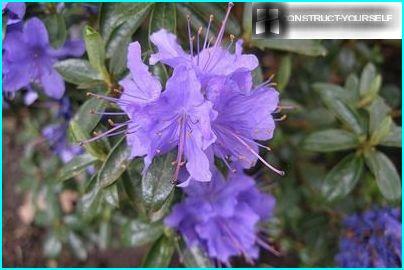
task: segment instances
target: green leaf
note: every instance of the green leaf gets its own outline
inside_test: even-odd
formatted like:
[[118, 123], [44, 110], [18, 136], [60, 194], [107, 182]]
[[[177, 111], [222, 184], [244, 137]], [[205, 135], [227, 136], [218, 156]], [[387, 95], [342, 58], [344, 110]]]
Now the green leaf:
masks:
[[277, 86], [277, 90], [278, 88], [281, 92], [287, 85], [291, 74], [292, 64], [291, 56], [289, 55], [285, 55], [287, 56], [283, 56], [280, 62], [280, 63], [277, 76], [276, 75]]
[[371, 89], [372, 87], [372, 83], [373, 83], [376, 76], [376, 70], [375, 66], [371, 63], [368, 63], [363, 70], [361, 75], [359, 89], [360, 95], [363, 96], [368, 93]]
[[111, 150], [108, 155], [101, 168], [99, 172], [98, 180], [102, 187], [106, 187], [114, 183], [122, 174], [127, 168], [129, 161], [128, 159], [130, 155], [130, 148], [126, 145], [126, 136], [123, 136]]
[[391, 110], [389, 107], [382, 98], [379, 97], [373, 101], [367, 109], [367, 110], [369, 114], [369, 134], [373, 134], [374, 133], [378, 130], [381, 123], [389, 114]]
[[173, 190], [174, 186], [171, 182], [174, 172], [174, 167], [171, 162], [175, 159], [173, 152], [166, 155], [154, 158], [153, 162], [146, 173], [142, 179], [141, 187], [142, 193], [143, 202], [147, 212], [150, 216], [154, 212], [158, 211], [163, 205]]
[[353, 131], [356, 135], [361, 135], [365, 133], [365, 129], [362, 121], [357, 111], [352, 108], [347, 104], [342, 101], [338, 97], [330, 95], [321, 95], [322, 99], [326, 106], [332, 111], [336, 114], [337, 118]]
[[174, 252], [174, 245], [173, 240], [165, 236], [163, 236], [155, 242], [151, 248], [145, 259], [143, 263], [143, 267], [157, 268], [158, 267], [168, 267], [171, 261], [172, 256]]
[[7, 28], [7, 24], [8, 18], [7, 14], [3, 14], [2, 19], [2, 39], [4, 39], [6, 32]]
[[388, 135], [381, 140], [380, 145], [394, 147], [402, 147], [402, 128], [393, 123], [391, 126], [390, 130]]
[[71, 248], [72, 251], [75, 256], [81, 260], [86, 260], [88, 255], [87, 252], [86, 248], [83, 242], [74, 232], [70, 232], [68, 236], [68, 243], [70, 244]]
[[101, 82], [102, 78], [100, 74], [95, 70], [91, 67], [90, 63], [86, 60], [80, 59], [68, 59], [57, 62], [54, 66], [56, 69], [63, 77], [67, 82], [72, 83], [78, 85], [86, 84], [90, 84], [96, 82]]
[[354, 148], [358, 146], [358, 141], [356, 137], [353, 133], [343, 130], [337, 129], [330, 129], [328, 130], [318, 131], [311, 134], [303, 141], [303, 148], [308, 151], [329, 152], [344, 150], [350, 149]]
[[258, 85], [262, 83], [264, 79], [263, 80], [263, 75], [262, 70], [260, 66], [256, 66], [258, 67], [256, 68], [252, 71], [253, 81], [253, 85]]
[[324, 56], [327, 54], [327, 50], [322, 46], [318, 40], [293, 40], [271, 39], [254, 39], [250, 41], [252, 45], [257, 47], [262, 50], [269, 49], [285, 51], [310, 56]]
[[322, 192], [324, 196], [327, 200], [331, 201], [337, 198], [343, 197], [350, 193], [360, 178], [363, 170], [364, 164], [363, 158], [354, 154], [350, 154], [338, 163], [327, 175], [323, 183], [322, 188]]
[[98, 181], [97, 180], [98, 178], [96, 173], [95, 175], [93, 175], [87, 188], [83, 196], [80, 198], [79, 205], [80, 212], [87, 218], [91, 218], [95, 216], [101, 212], [102, 208], [103, 196], [101, 187]]
[[76, 176], [86, 169], [87, 167], [97, 161], [97, 159], [91, 155], [84, 153], [86, 154], [79, 155], [74, 157], [73, 159], [63, 166], [59, 173], [58, 177], [59, 181], [64, 181], [72, 178]]
[[347, 78], [345, 82], [344, 88], [350, 93], [352, 94], [352, 98], [354, 102], [355, 101], [359, 98], [359, 81], [358, 77], [354, 74], [350, 74]]
[[390, 200], [399, 199], [401, 198], [401, 180], [399, 175], [394, 165], [384, 153], [375, 150], [365, 153], [366, 163], [375, 177], [378, 186], [380, 190], [384, 197]]
[[[69, 128], [76, 142], [81, 142], [91, 138], [92, 132], [98, 124], [101, 118], [101, 115], [92, 113], [94, 111], [98, 112], [104, 110], [107, 104], [102, 100], [94, 98], [91, 98], [82, 105], [70, 123], [70, 127]], [[89, 143], [85, 143], [83, 146], [87, 152], [101, 160], [105, 159], [106, 155], [106, 145], [99, 140], [94, 142]]]
[[175, 34], [176, 32], [177, 19], [176, 8], [175, 3], [156, 3], [153, 8], [150, 15], [149, 24], [149, 35], [161, 29], [165, 29]]
[[389, 135], [391, 126], [392, 126], [392, 120], [390, 116], [388, 116], [383, 119], [383, 120], [379, 125], [377, 129], [371, 134], [370, 143], [372, 145], [378, 145], [381, 141], [381, 140]]
[[337, 85], [328, 83], [314, 83], [312, 87], [315, 91], [319, 93], [322, 100], [326, 103], [335, 98], [338, 98], [346, 103], [347, 103], [351, 102], [354, 97], [355, 93], [354, 93], [343, 88]]
[[100, 34], [96, 30], [89, 26], [84, 27], [84, 39], [89, 60], [91, 66], [101, 74], [104, 80], [108, 85], [111, 84], [108, 72], [105, 66], [105, 45], [103, 40]]
[[106, 56], [110, 59], [109, 68], [112, 73], [119, 76], [126, 68], [127, 52], [127, 48], [132, 36], [144, 21], [154, 3], [103, 3], [100, 13], [100, 27], [103, 38], [107, 41], [106, 46]]
[[47, 15], [44, 21], [45, 25], [47, 29], [51, 45], [55, 48], [58, 48], [64, 44], [66, 40], [67, 36], [66, 24], [64, 18], [62, 14], [54, 13], [56, 14], [53, 14]]
[[163, 234], [164, 228], [163, 224], [159, 223], [147, 223], [140, 220], [130, 220], [124, 225], [123, 230], [122, 239], [125, 245], [133, 247], [139, 246], [155, 241]]
[[187, 246], [183, 251], [183, 262], [185, 266], [185, 267], [189, 268], [193, 267], [204, 268], [210, 268], [214, 267], [214, 265], [207, 255], [196, 245], [194, 245], [189, 247]]

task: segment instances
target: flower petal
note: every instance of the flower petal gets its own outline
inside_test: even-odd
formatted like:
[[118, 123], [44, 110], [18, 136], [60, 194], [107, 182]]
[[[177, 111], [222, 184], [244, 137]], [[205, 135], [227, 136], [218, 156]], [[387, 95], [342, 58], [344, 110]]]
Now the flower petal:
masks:
[[49, 44], [49, 40], [48, 33], [44, 24], [41, 20], [35, 17], [30, 19], [24, 24], [23, 31], [24, 39], [27, 44], [31, 44], [31, 46], [36, 46], [43, 47], [48, 45]]
[[160, 95], [162, 89], [159, 80], [148, 71], [148, 67], [142, 62], [141, 55], [141, 48], [139, 42], [134, 42], [129, 45], [128, 52], [128, 67], [130, 71], [130, 76], [120, 81], [120, 85], [123, 87], [124, 91], [120, 99], [127, 101], [131, 103], [142, 104], [157, 100]]
[[183, 50], [176, 40], [176, 36], [164, 29], [162, 29], [150, 35], [150, 39], [157, 48], [159, 53], [152, 54], [149, 61], [153, 65], [157, 63], [157, 62], [161, 62], [170, 66], [174, 68], [179, 65], [186, 63], [190, 63], [190, 56], [186, 53]]
[[65, 85], [62, 76], [58, 73], [52, 68], [41, 73], [40, 79], [45, 93], [49, 96], [53, 98], [58, 99], [62, 98], [63, 95], [65, 91]]

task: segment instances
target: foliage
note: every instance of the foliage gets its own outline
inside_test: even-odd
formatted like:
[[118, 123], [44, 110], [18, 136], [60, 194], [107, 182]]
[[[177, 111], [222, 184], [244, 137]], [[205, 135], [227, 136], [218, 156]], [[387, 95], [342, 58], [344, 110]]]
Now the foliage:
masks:
[[[278, 123], [274, 138], [271, 142], [271, 151], [264, 158], [285, 169], [287, 176], [280, 177], [258, 165], [248, 171], [258, 179], [261, 189], [273, 193], [277, 200], [276, 214], [269, 224], [264, 224], [276, 249], [295, 266], [333, 266], [341, 220], [349, 213], [361, 211], [375, 205], [399, 206], [401, 202], [401, 181], [398, 164], [401, 164], [401, 109], [400, 72], [392, 68], [384, 57], [385, 47], [400, 54], [401, 44], [369, 41], [336, 41], [252, 40], [249, 22], [249, 4], [237, 4], [237, 8], [244, 11], [244, 17], [231, 14], [227, 31], [245, 39], [245, 48], [261, 57], [261, 67], [256, 70], [255, 85], [274, 74], [281, 97], [281, 107], [290, 108], [287, 120]], [[33, 223], [48, 230], [42, 249], [46, 258], [57, 258], [66, 246], [80, 260], [85, 260], [92, 249], [97, 248], [149, 246], [150, 250], [143, 261], [143, 267], [168, 267], [176, 255], [186, 267], [211, 267], [214, 263], [197, 247], [187, 248], [181, 238], [163, 225], [163, 221], [174, 203], [181, 199], [182, 193], [170, 183], [173, 167], [171, 154], [155, 159], [146, 174], [142, 175], [143, 164], [140, 159], [130, 160], [124, 136], [116, 136], [85, 144], [83, 152], [64, 165], [44, 144], [37, 143], [41, 137], [40, 130], [50, 121], [55, 121], [55, 112], [32, 107], [24, 108], [17, 96], [6, 116], [24, 115], [19, 121], [24, 123], [18, 139], [24, 146], [24, 154], [20, 162], [24, 175], [19, 188], [28, 194], [36, 212]], [[52, 46], [58, 47], [66, 41], [68, 30], [79, 26], [87, 51], [85, 57], [58, 61], [54, 66], [68, 84], [66, 93], [73, 102], [74, 115], [69, 124], [69, 136], [71, 143], [78, 143], [110, 127], [110, 121], [93, 112], [118, 109], [106, 102], [86, 95], [88, 91], [112, 96], [118, 87], [117, 82], [127, 74], [126, 59], [128, 44], [135, 40], [140, 42], [143, 48], [149, 48], [146, 57], [155, 49], [149, 42], [149, 34], [163, 27], [178, 33], [181, 42], [186, 46], [186, 15], [190, 14], [192, 28], [196, 30], [207, 22], [210, 14], [221, 19], [225, 14], [224, 4], [220, 3], [184, 3], [97, 3], [98, 12], [89, 14], [82, 11], [80, 3], [67, 3], [60, 13], [53, 4], [28, 4], [28, 16], [41, 16], [47, 26]], [[67, 192], [77, 193], [76, 205], [68, 209], [64, 208], [62, 198]], [[153, 72], [164, 82], [170, 73], [163, 65], [155, 65]], [[220, 23], [218, 18], [210, 31], [216, 33]], [[45, 103], [47, 98], [42, 95], [37, 103]]]

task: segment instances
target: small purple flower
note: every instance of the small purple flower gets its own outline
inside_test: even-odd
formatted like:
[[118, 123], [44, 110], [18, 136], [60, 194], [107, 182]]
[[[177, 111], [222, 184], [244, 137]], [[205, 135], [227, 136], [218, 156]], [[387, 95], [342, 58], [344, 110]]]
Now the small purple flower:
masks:
[[258, 223], [269, 219], [273, 214], [275, 203], [274, 198], [259, 191], [255, 186], [254, 180], [248, 176], [240, 173], [230, 175], [226, 181], [217, 169], [212, 176], [212, 181], [207, 183], [193, 182], [183, 190], [188, 194], [182, 202], [174, 206], [172, 212], [165, 220], [166, 225], [179, 231], [189, 246], [197, 245], [203, 249], [210, 257], [229, 266], [231, 256], [243, 255], [251, 264], [253, 259], [257, 259], [259, 254], [259, 246], [273, 250], [259, 235]]
[[126, 128], [127, 142], [132, 151], [131, 157], [145, 156], [145, 170], [149, 166], [155, 155], [164, 154], [176, 148], [177, 152], [177, 157], [174, 163], [176, 167], [173, 182], [177, 181], [180, 169], [184, 164], [191, 177], [198, 181], [210, 181], [211, 175], [208, 159], [204, 151], [214, 142], [215, 138], [210, 125], [211, 121], [217, 116], [213, 110], [211, 102], [205, 100], [201, 92], [201, 87], [193, 70], [183, 64], [175, 69], [171, 78], [167, 81], [165, 91], [161, 93], [162, 88], [159, 80], [150, 74], [146, 65], [142, 63], [140, 45], [137, 41], [128, 46], [128, 64], [130, 75], [119, 83], [124, 89], [119, 99], [107, 97], [101, 97], [117, 103], [130, 119], [129, 121], [116, 125], [110, 130], [91, 139], [90, 141], [95, 140], [103, 136], [117, 134], [122, 128]]
[[26, 8], [25, 3], [21, 2], [16, 2], [12, 3], [8, 2], [3, 2], [2, 5], [2, 13], [7, 15], [7, 25], [15, 24], [16, 23], [20, 22], [23, 18], [25, 14]]
[[66, 96], [60, 100], [58, 105], [59, 107], [58, 112], [56, 116], [59, 120], [59, 123], [51, 124], [45, 127], [42, 131], [42, 135], [44, 136], [53, 152], [61, 159], [63, 163], [67, 163], [75, 156], [82, 153], [82, 148], [76, 145], [70, 144], [67, 137], [68, 123], [71, 117], [71, 107], [69, 99]]
[[356, 214], [347, 217], [344, 221], [344, 233], [340, 239], [339, 248], [339, 252], [336, 257], [336, 262], [338, 266], [343, 267], [402, 267], [401, 256], [402, 227], [401, 220], [401, 209], [384, 208], [369, 210], [360, 215]]
[[21, 30], [14, 30], [7, 33], [3, 43], [3, 91], [6, 93], [13, 93], [28, 86], [32, 83], [40, 83], [44, 91], [48, 96], [58, 99], [63, 96], [65, 89], [64, 81], [60, 74], [53, 68], [53, 65], [58, 59], [70, 56], [78, 57], [84, 54], [85, 49], [82, 40], [67, 41], [61, 49], [53, 49], [49, 43], [48, 33], [43, 23], [37, 18], [32, 18], [26, 22]]

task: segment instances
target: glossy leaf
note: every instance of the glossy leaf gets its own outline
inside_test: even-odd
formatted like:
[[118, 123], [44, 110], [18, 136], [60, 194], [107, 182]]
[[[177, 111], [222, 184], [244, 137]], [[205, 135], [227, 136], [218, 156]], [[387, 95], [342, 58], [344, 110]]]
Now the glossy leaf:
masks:
[[67, 36], [67, 32], [65, 20], [62, 14], [56, 13], [54, 14], [49, 14], [44, 21], [45, 25], [47, 29], [51, 45], [55, 48], [58, 48], [64, 44], [66, 40]]
[[372, 172], [376, 179], [377, 184], [380, 190], [384, 197], [391, 200], [395, 199], [399, 199], [401, 196], [401, 180], [399, 175], [394, 165], [386, 155], [381, 152], [373, 150], [365, 154], [366, 159], [366, 163]]
[[92, 68], [90, 64], [87, 60], [79, 59], [67, 59], [56, 63], [54, 66], [56, 69], [63, 77], [67, 82], [72, 83], [77, 85], [90, 84], [96, 82], [101, 82], [102, 78], [98, 71]]
[[364, 164], [363, 158], [354, 154], [350, 154], [338, 163], [327, 175], [323, 183], [322, 188], [322, 192], [325, 198], [330, 201], [338, 198], [343, 197], [350, 193], [360, 178], [363, 170]]
[[330, 129], [328, 130], [318, 131], [311, 134], [304, 140], [303, 144], [303, 148], [308, 151], [329, 152], [344, 150], [350, 149], [354, 148], [358, 146], [358, 141], [356, 137], [353, 133], [343, 130], [337, 129]]
[[157, 268], [158, 267], [168, 267], [171, 261], [172, 256], [174, 252], [174, 245], [172, 239], [169, 238], [165, 236], [163, 236], [154, 243], [146, 257], [143, 263], [143, 267]]
[[82, 172], [89, 166], [97, 161], [97, 159], [91, 155], [87, 154], [84, 154], [76, 156], [73, 159], [63, 166], [59, 173], [58, 178], [60, 181], [64, 181], [72, 178], [76, 176]]
[[109, 68], [112, 73], [119, 76], [126, 68], [127, 48], [130, 42], [132, 36], [143, 22], [149, 13], [154, 3], [106, 3], [102, 5], [101, 11], [100, 26], [102, 35], [106, 42], [106, 56], [110, 59]]
[[177, 17], [176, 11], [176, 7], [175, 3], [156, 3], [153, 8], [150, 15], [149, 24], [149, 35], [161, 29], [165, 29], [175, 34], [176, 33]]
[[281, 59], [278, 71], [276, 78], [277, 84], [277, 89], [279, 89], [281, 91], [285, 88], [289, 81], [290, 76], [291, 74], [292, 62], [291, 57], [290, 55], [286, 55]]
[[363, 70], [361, 75], [360, 80], [359, 91], [361, 96], [363, 96], [368, 92], [371, 90], [372, 84], [376, 76], [376, 70], [375, 66], [371, 63], [368, 63]]
[[320, 43], [318, 40], [302, 40], [270, 39], [251, 39], [251, 44], [261, 49], [261, 50], [268, 49], [285, 51], [310, 56], [325, 56], [327, 52], [325, 48]]
[[111, 150], [108, 155], [103, 164], [99, 172], [98, 180], [102, 187], [106, 187], [112, 184], [117, 180], [118, 180], [121, 175], [126, 169], [128, 165], [129, 161], [130, 151], [126, 143], [126, 138], [124, 135]]
[[387, 117], [391, 110], [389, 107], [382, 98], [379, 97], [374, 100], [367, 109], [369, 113], [369, 133], [372, 134], [378, 130], [379, 126], [383, 120]]
[[100, 213], [103, 200], [103, 196], [101, 187], [97, 180], [97, 175], [94, 175], [91, 179], [89, 184], [83, 196], [80, 198], [79, 205], [80, 212], [86, 217], [90, 218]]
[[174, 186], [171, 182], [173, 175], [174, 171], [174, 167], [171, 162], [175, 159], [174, 154], [171, 153], [166, 155], [154, 158], [153, 162], [146, 173], [142, 179], [141, 187], [142, 193], [143, 202], [148, 213], [151, 214], [161, 208], [173, 190]]
[[383, 120], [379, 125], [377, 129], [371, 134], [370, 142], [372, 145], [376, 145], [380, 143], [381, 140], [389, 135], [392, 124], [392, 120], [390, 116], [388, 116], [383, 119]]
[[343, 101], [347, 103], [349, 103], [352, 99], [354, 97], [355, 93], [347, 90], [338, 85], [327, 83], [313, 83], [313, 88], [316, 92], [320, 94], [320, 96], [325, 103], [336, 98], [338, 98]]
[[393, 123], [387, 136], [383, 138], [380, 142], [380, 145], [394, 147], [402, 147], [402, 128]]
[[87, 259], [87, 255], [88, 256], [86, 248], [83, 242], [79, 237], [79, 236], [74, 233], [75, 232], [70, 232], [68, 236], [68, 243], [70, 244], [71, 248], [72, 251], [75, 256], [81, 260], [83, 260]]
[[164, 230], [164, 227], [162, 223], [147, 223], [140, 220], [131, 220], [126, 224], [125, 223], [123, 231], [122, 238], [125, 245], [133, 247], [140, 246], [154, 241], [158, 239], [162, 234]]

